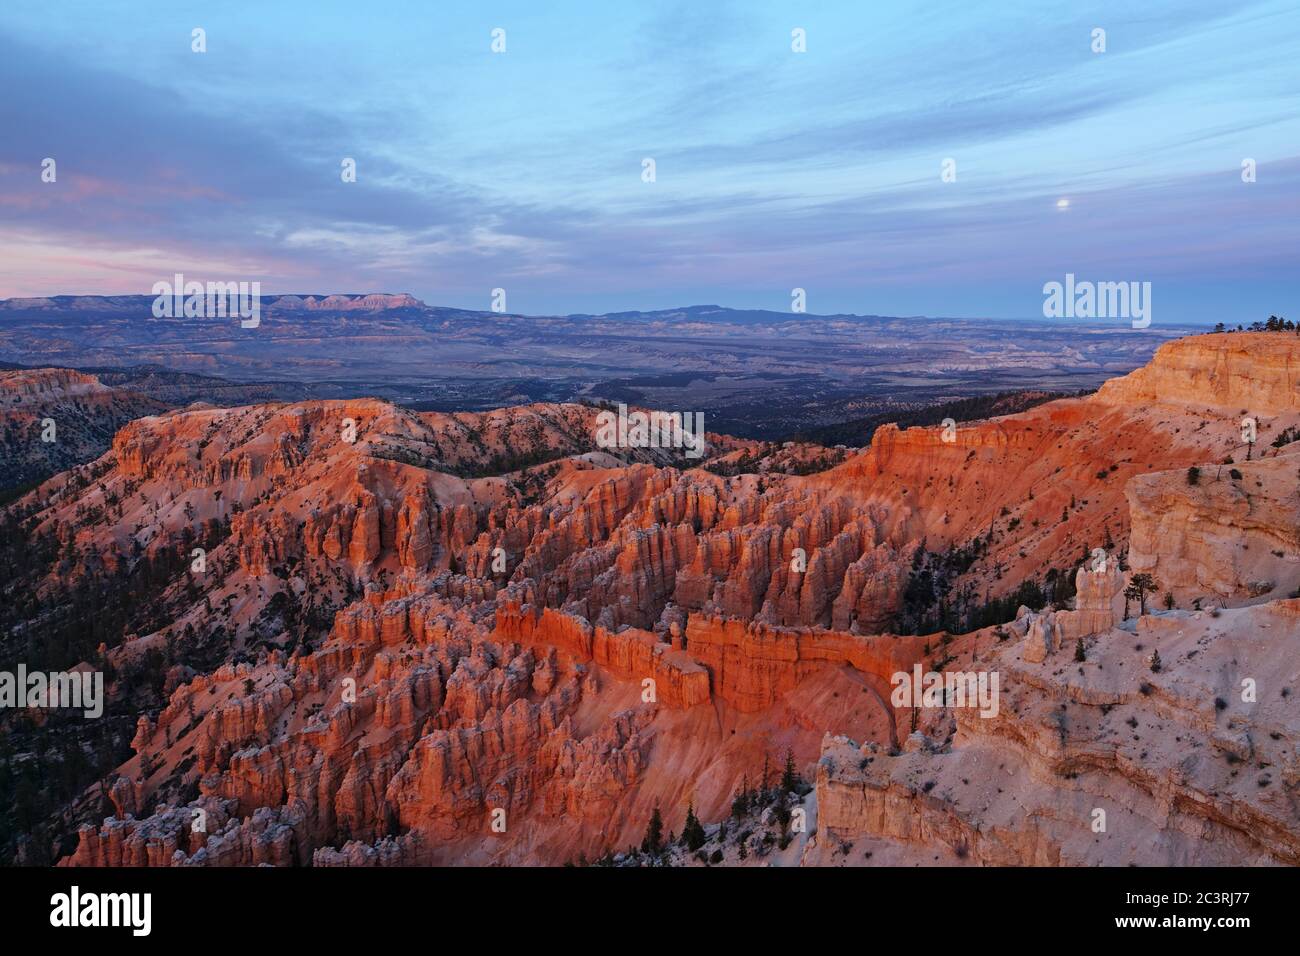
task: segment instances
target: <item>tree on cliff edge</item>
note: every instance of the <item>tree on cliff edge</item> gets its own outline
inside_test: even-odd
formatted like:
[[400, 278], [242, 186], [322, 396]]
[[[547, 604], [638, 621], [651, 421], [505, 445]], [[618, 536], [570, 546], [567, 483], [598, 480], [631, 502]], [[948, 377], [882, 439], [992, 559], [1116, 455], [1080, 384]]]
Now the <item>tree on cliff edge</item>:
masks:
[[1145, 599], [1147, 594], [1156, 592], [1159, 586], [1151, 574], [1143, 572], [1134, 574], [1129, 585], [1136, 591], [1135, 596], [1138, 600], [1140, 605], [1140, 615], [1146, 615]]

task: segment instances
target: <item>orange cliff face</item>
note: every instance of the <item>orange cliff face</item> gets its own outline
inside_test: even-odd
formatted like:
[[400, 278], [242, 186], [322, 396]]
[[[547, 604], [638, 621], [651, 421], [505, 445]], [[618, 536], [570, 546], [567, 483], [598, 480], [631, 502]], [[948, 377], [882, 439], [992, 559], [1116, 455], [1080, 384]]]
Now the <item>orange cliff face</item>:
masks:
[[1294, 413], [1300, 380], [1295, 333], [1219, 333], [1179, 339], [1161, 345], [1150, 363], [1127, 376], [1107, 382], [1098, 390], [1098, 399], [1109, 404], [1124, 405], [1160, 403], [1218, 407], [1235, 414], [1259, 416], [1288, 415]]
[[[808, 779], [827, 739], [874, 744], [873, 760], [921, 762], [972, 737], [966, 717], [949, 709], [920, 715], [891, 703], [891, 677], [918, 664], [941, 669], [1014, 656], [1024, 698], [1044, 661], [1021, 660], [1030, 619], [964, 634], [891, 634], [925, 598], [918, 574], [936, 574], [950, 621], [972, 620], [979, 607], [1056, 568], [1064, 581], [1095, 549], [1154, 572], [1184, 606], [1204, 593], [1226, 603], [1259, 601], [1258, 574], [1279, 594], [1300, 584], [1300, 565], [1282, 503], [1260, 510], [1252, 489], [1207, 489], [1205, 501], [1182, 493], [1186, 468], [1240, 454], [1240, 413], [1252, 410], [1250, 356], [1258, 350], [1268, 383], [1248, 478], [1276, 487], [1291, 458], [1269, 443], [1300, 418], [1285, 353], [1300, 357], [1293, 335], [1200, 336], [1163, 345], [1154, 363], [1086, 398], [1060, 400], [1017, 415], [943, 429], [880, 429], [869, 446], [826, 472], [800, 477], [756, 470], [725, 478], [658, 452], [598, 449], [593, 408], [544, 404], [483, 414], [417, 414], [375, 400], [186, 411], [139, 420], [120, 430], [91, 480], [72, 472], [51, 480], [22, 502], [37, 533], [78, 542], [78, 563], [54, 568], [41, 586], [130, 565], [140, 554], [176, 547], [187, 529], [214, 528], [201, 572], [191, 571], [155, 596], [165, 626], [104, 650], [118, 672], [131, 672], [153, 649], [200, 672], [171, 675], [167, 697], [141, 719], [132, 757], [106, 781], [110, 819], [89, 793], [74, 814], [85, 821], [66, 864], [234, 864], [559, 863], [637, 844], [655, 805], [678, 831], [690, 803], [705, 820], [723, 817], [737, 788], [791, 753]], [[818, 769], [818, 798], [834, 799], [836, 832], [862, 830], [915, 798], [893, 773], [879, 778], [880, 807], [844, 803], [855, 782]], [[1285, 556], [1222, 573], [1180, 549], [1179, 537], [1197, 550], [1268, 544]], [[1055, 629], [1089, 641], [1113, 620], [1089, 578], [1086, 611], [1058, 611]], [[994, 862], [1042, 862], [1021, 833], [988, 850]], [[903, 849], [925, 840], [898, 824], [876, 835]], [[1043, 655], [1059, 652], [1041, 622], [1035, 631]], [[200, 646], [215, 667], [186, 662]], [[710, 436], [722, 454], [742, 444]], [[931, 742], [914, 747], [913, 727]]]

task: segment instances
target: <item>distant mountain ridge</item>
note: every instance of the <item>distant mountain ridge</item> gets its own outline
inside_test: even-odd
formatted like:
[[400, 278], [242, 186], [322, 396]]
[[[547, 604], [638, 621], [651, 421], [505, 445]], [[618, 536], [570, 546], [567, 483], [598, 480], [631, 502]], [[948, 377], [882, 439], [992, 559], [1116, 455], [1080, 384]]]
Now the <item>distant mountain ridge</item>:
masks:
[[[417, 310], [441, 316], [474, 316], [495, 320], [514, 318], [554, 318], [572, 321], [677, 322], [682, 323], [697, 322], [739, 324], [782, 324], [809, 321], [876, 322], [1008, 323], [1021, 325], [1039, 322], [1058, 327], [1067, 324], [1064, 320], [999, 318], [971, 316], [888, 315], [873, 313], [823, 313], [728, 307], [716, 304], [699, 304], [659, 309], [604, 312], [501, 312], [430, 304], [409, 293], [366, 292], [362, 293], [293, 293], [260, 295], [263, 308], [285, 311], [329, 312]], [[128, 313], [140, 310], [150, 314], [155, 297], [151, 294], [61, 296], [0, 298], [0, 311], [55, 311]], [[1180, 324], [1170, 327], [1203, 330], [1202, 325]], [[1096, 325], [1114, 327], [1114, 322], [1099, 320]]]
[[[1135, 330], [1126, 322], [1006, 321], [783, 312], [705, 304], [658, 310], [566, 315], [530, 315], [433, 306], [408, 293], [264, 295], [256, 329], [224, 317], [153, 317], [151, 296], [60, 296], [0, 301], [0, 362], [102, 371], [148, 367], [273, 387], [241, 400], [380, 397], [423, 410], [481, 410], [536, 401], [571, 402], [598, 399], [705, 413], [712, 428], [767, 441], [824, 425], [999, 392], [1090, 390], [1147, 362], [1158, 345], [1194, 329], [1160, 322]], [[217, 395], [205, 385], [194, 397], [229, 404], [233, 392]], [[146, 387], [154, 395], [163, 384], [154, 375]], [[185, 399], [170, 383], [167, 400]]]
[[[924, 316], [904, 317], [847, 313], [820, 314], [785, 312], [761, 309], [739, 309], [712, 304], [696, 305], [650, 310], [626, 310], [602, 313], [499, 312], [429, 304], [409, 293], [315, 293], [263, 294], [260, 298], [263, 310], [279, 312], [385, 312], [397, 310], [413, 310], [440, 317], [471, 316], [494, 321], [534, 317], [562, 319], [572, 322], [649, 322], [752, 324], [782, 324], [807, 320], [829, 320], [845, 322], [869, 322], [929, 320]], [[0, 299], [0, 312], [145, 314], [152, 318], [153, 295], [65, 295]], [[962, 319], [956, 321], [986, 321]]]
[[[402, 309], [417, 310], [439, 315], [469, 315], [492, 319], [527, 317], [553, 317], [573, 321], [674, 322], [723, 322], [731, 324], [781, 324], [809, 319], [862, 322], [930, 320], [927, 316], [889, 316], [874, 314], [836, 313], [817, 314], [726, 307], [714, 303], [648, 310], [624, 310], [600, 313], [498, 312], [429, 304], [408, 293], [306, 293], [262, 294], [262, 308], [283, 311], [328, 312], [379, 312]], [[89, 312], [129, 313], [139, 311], [150, 314], [155, 297], [151, 294], [126, 295], [64, 295], [0, 299], [0, 311]], [[1005, 321], [1009, 320], [958, 319], [955, 321]]]
[[[378, 311], [403, 308], [429, 308], [424, 302], [408, 294], [370, 293], [350, 293], [352, 294], [270, 295], [260, 296], [264, 305], [278, 308], [308, 311], [350, 311], [357, 310]], [[76, 311], [97, 310], [115, 312], [125, 312], [140, 309], [150, 311], [156, 296], [151, 295], [64, 295], [45, 297], [0, 299], [0, 310], [47, 310], [68, 309]]]

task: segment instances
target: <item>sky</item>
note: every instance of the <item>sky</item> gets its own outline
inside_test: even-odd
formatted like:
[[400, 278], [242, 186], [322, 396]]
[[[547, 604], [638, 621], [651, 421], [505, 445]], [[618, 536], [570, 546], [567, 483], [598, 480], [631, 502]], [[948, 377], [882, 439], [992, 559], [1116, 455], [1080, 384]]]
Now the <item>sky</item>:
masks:
[[[432, 304], [487, 310], [498, 287], [512, 313], [602, 312], [709, 304], [789, 311], [794, 288], [805, 290], [807, 312], [1021, 318], [1042, 316], [1043, 284], [1065, 279], [1150, 282], [1154, 322], [1241, 322], [1300, 313], [1300, 15], [1295, 2], [998, 3], [694, 2], [246, 2], [4, 0], [0, 19], [0, 296], [142, 293], [178, 272], [198, 281], [261, 281], [263, 293], [409, 292]], [[356, 160], [356, 182], [343, 181], [344, 159]], [[193, 52], [193, 29], [205, 31], [206, 52]], [[55, 182], [42, 181], [43, 160], [55, 160]], [[505, 52], [493, 51], [493, 30], [504, 30]], [[1255, 182], [1243, 182], [1244, 160], [1254, 160]]]

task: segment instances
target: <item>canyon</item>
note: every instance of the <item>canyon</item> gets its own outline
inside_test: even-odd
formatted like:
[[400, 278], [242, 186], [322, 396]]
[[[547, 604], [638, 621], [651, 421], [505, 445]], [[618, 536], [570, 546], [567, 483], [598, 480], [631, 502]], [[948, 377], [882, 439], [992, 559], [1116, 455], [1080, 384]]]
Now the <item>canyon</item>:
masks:
[[[1300, 638], [1300, 337], [1257, 332], [1191, 335], [1161, 344], [1148, 364], [1087, 394], [953, 427], [877, 428], [868, 445], [839, 451], [708, 434], [700, 461], [672, 449], [598, 447], [597, 406], [547, 402], [476, 412], [417, 411], [377, 399], [134, 407], [101, 455], [69, 466], [8, 506], [4, 522], [33, 556], [11, 568], [4, 654], [21, 653], [33, 634], [65, 634], [67, 661], [110, 673], [108, 712], [125, 725], [120, 752], [67, 800], [44, 808], [44, 847], [16, 840], [16, 860], [52, 856], [61, 866], [545, 864], [648, 861], [638, 847], [656, 810], [674, 834], [698, 815], [707, 842], [675, 863], [850, 865], [1119, 865], [1300, 864], [1296, 640]], [[1001, 700], [995, 716], [948, 701], [917, 707], [893, 704], [893, 676], [922, 671], [998, 674]], [[91, 645], [68, 638], [81, 589], [127, 586], [139, 597], [120, 630]], [[782, 811], [753, 819], [736, 809], [737, 794], [771, 790], [786, 759], [805, 785], [786, 795], [805, 827], [792, 833]], [[64, 372], [57, 400], [107, 387]]]

